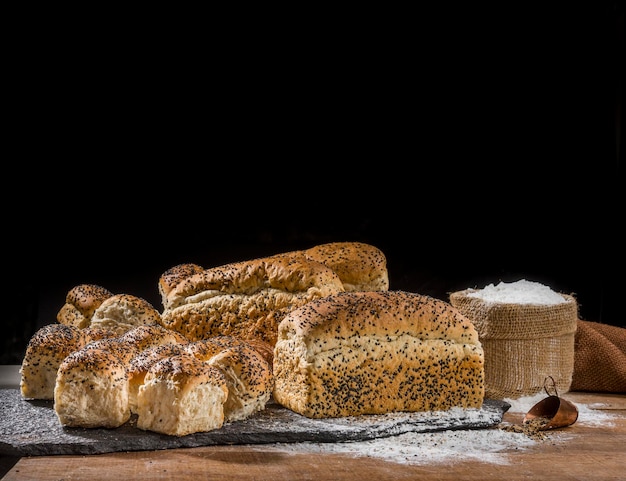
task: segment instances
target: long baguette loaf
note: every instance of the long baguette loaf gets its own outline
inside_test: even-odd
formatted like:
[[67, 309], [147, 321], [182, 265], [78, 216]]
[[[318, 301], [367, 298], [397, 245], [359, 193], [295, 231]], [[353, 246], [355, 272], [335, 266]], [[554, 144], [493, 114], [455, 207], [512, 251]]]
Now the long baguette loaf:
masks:
[[275, 345], [273, 367], [275, 385], [273, 395], [277, 402], [294, 411], [311, 418], [319, 418], [407, 411], [423, 411], [444, 410], [457, 406], [465, 408], [481, 406], [484, 398], [484, 354], [475, 329], [470, 320], [446, 302], [423, 295], [400, 291], [380, 292], [342, 292], [309, 303], [290, 312], [279, 325], [278, 339]]

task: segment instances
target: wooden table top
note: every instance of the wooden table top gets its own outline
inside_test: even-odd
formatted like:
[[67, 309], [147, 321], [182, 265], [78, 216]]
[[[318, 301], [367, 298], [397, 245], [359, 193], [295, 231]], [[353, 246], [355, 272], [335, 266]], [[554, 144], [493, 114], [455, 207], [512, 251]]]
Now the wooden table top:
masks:
[[[358, 457], [340, 453], [283, 451], [260, 445], [215, 446], [154, 451], [123, 452], [97, 455], [55, 456], [37, 456], [3, 460], [5, 474], [1, 481], [34, 480], [38, 481], [87, 479], [92, 480], [188, 480], [211, 479], [244, 481], [249, 480], [296, 480], [313, 479], [317, 481], [334, 480], [382, 479], [387, 480], [470, 480], [505, 479], [510, 481], [534, 479], [550, 479], [565, 481], [626, 479], [626, 394], [572, 393], [564, 393], [562, 397], [575, 403], [610, 415], [610, 422], [598, 424], [575, 423], [568, 427], [546, 432], [546, 438], [524, 449], [512, 449], [505, 453], [506, 463], [498, 463], [474, 459], [451, 460], [445, 463], [428, 463], [416, 465], [395, 462], [375, 457]], [[520, 414], [510, 411], [504, 414], [503, 423], [520, 424]], [[555, 441], [556, 431], [567, 434], [566, 439]]]

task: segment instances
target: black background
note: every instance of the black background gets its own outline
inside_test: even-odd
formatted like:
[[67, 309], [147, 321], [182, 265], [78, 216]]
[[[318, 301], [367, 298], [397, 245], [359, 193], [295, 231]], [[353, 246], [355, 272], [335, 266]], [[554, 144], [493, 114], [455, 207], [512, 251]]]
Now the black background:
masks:
[[[374, 23], [351, 17], [349, 33], [338, 24], [301, 31], [298, 25], [239, 44], [234, 34], [226, 44], [193, 50], [169, 47], [167, 42], [142, 48], [94, 42], [82, 51], [71, 38], [33, 48], [31, 75], [16, 72], [14, 80], [25, 94], [8, 133], [17, 149], [3, 183], [5, 258], [9, 268], [4, 288], [8, 330], [1, 362], [19, 363], [29, 336], [40, 326], [54, 321], [68, 290], [80, 283], [97, 283], [116, 293], [138, 294], [161, 310], [157, 287], [159, 274], [181, 262], [194, 262], [207, 267], [335, 241], [362, 241], [378, 246], [387, 256], [391, 289], [411, 290], [447, 300], [452, 291], [506, 281], [533, 280], [577, 297], [581, 319], [624, 326], [623, 233], [624, 217], [623, 146], [624, 17], [622, 2], [597, 2], [592, 6], [527, 10], [512, 5], [495, 16], [480, 11], [443, 11], [385, 17]], [[176, 45], [190, 46], [192, 33]]]

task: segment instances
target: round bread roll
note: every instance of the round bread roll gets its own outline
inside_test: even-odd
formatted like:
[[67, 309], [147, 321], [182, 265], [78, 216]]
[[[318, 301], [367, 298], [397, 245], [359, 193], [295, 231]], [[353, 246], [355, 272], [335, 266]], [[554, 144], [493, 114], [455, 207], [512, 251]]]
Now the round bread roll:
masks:
[[23, 397], [29, 399], [53, 400], [54, 390], [58, 368], [62, 361], [71, 353], [80, 349], [89, 342], [109, 336], [110, 332], [92, 328], [82, 329], [69, 325], [55, 323], [44, 326], [36, 331], [29, 341], [25, 353], [20, 370], [20, 389]]
[[80, 284], [69, 290], [66, 296], [65, 303], [61, 308], [57, 314], [57, 320], [59, 323], [79, 328], [84, 328], [90, 325], [92, 316], [97, 308], [101, 305], [103, 301], [114, 295], [114, 294], [107, 289], [101, 286], [93, 284]]
[[92, 316], [90, 326], [93, 327], [98, 327], [114, 331], [118, 336], [137, 326], [147, 324], [161, 324], [161, 314], [149, 302], [142, 298], [129, 294], [115, 294], [102, 302], [95, 310]]
[[162, 359], [150, 367], [137, 394], [137, 428], [170, 435], [181, 436], [198, 432], [205, 432], [220, 428], [224, 422], [224, 407], [228, 394], [228, 388], [224, 376], [220, 370], [200, 360], [188, 353], [184, 353]]
[[400, 291], [379, 292], [343, 292], [311, 302], [289, 313], [279, 325], [278, 340], [275, 346], [273, 369], [275, 386], [273, 396], [278, 403], [307, 417], [320, 418], [384, 413], [446, 410], [453, 407], [480, 408], [484, 397], [484, 353], [475, 328], [471, 321], [448, 303], [423, 295]]
[[94, 349], [82, 349], [72, 353], [63, 360], [59, 367], [54, 392], [54, 410], [62, 426], [92, 428], [96, 427], [115, 428], [120, 426], [129, 420], [130, 414], [128, 395], [128, 380], [125, 366], [119, 358], [109, 351]]

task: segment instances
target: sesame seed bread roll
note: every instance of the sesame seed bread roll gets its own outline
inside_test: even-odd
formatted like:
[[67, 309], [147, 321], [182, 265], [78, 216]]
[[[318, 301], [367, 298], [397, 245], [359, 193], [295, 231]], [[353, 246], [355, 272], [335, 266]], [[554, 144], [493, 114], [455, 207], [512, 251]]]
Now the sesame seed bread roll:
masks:
[[271, 370], [271, 366], [261, 353], [244, 341], [231, 336], [219, 336], [214, 338], [192, 342], [185, 346], [185, 350], [198, 359], [220, 369], [224, 375], [229, 389], [228, 397], [224, 407], [225, 421], [230, 422], [244, 419], [256, 412], [264, 409], [271, 396], [273, 387], [273, 378]]
[[205, 432], [220, 428], [224, 422], [224, 407], [228, 394], [228, 387], [223, 374], [219, 369], [199, 360], [189, 353], [164, 358], [153, 365], [145, 376], [144, 384], [140, 386], [137, 398], [137, 428], [169, 435], [180, 436], [198, 432]]
[[23, 397], [29, 399], [53, 400], [54, 390], [58, 368], [65, 357], [92, 341], [104, 338], [112, 333], [90, 328], [82, 329], [69, 325], [55, 323], [43, 326], [30, 338], [20, 369], [20, 389]]
[[144, 383], [145, 377], [150, 368], [160, 360], [185, 352], [185, 344], [164, 344], [162, 345], [149, 347], [136, 355], [132, 358], [127, 366], [127, 370], [129, 382], [129, 402], [131, 413], [137, 414], [137, 397], [140, 386]]
[[309, 418], [325, 418], [369, 414], [446, 410], [453, 407], [478, 408], [482, 406], [484, 395], [484, 353], [473, 324], [450, 304], [427, 296], [401, 291], [380, 292], [344, 292], [313, 301], [289, 313], [281, 322], [274, 351], [274, 400], [286, 407]]
[[66, 296], [65, 303], [61, 308], [57, 314], [57, 321], [62, 324], [68, 325], [79, 328], [83, 328], [88, 327], [91, 323], [91, 319], [96, 309], [101, 305], [103, 301], [114, 295], [114, 294], [107, 289], [101, 286], [92, 284], [80, 284], [69, 290]]
[[111, 330], [120, 335], [129, 330], [137, 326], [147, 324], [161, 324], [161, 314], [149, 302], [142, 298], [129, 294], [115, 294], [102, 302], [95, 310], [92, 316], [90, 326]]
[[119, 358], [108, 351], [96, 349], [82, 349], [72, 353], [65, 358], [59, 367], [54, 392], [54, 410], [62, 426], [92, 428], [97, 427], [112, 428], [119, 427], [130, 419], [130, 412], [128, 398], [128, 380], [125, 366]]
[[206, 362], [210, 365], [216, 367], [224, 374], [228, 388], [228, 395], [224, 405], [224, 422], [231, 422], [245, 419], [255, 413], [263, 410], [272, 395], [273, 385], [272, 371], [269, 365], [257, 351], [245, 346], [240, 346], [222, 350]]
[[181, 333], [191, 341], [201, 340], [220, 335], [230, 335], [244, 339], [260, 339], [274, 346], [276, 340], [278, 324], [287, 312], [312, 300], [345, 290], [342, 283], [334, 271], [321, 263], [306, 259], [302, 256], [292, 257], [278, 255], [270, 257], [228, 264], [204, 270], [180, 281], [167, 296], [162, 316], [162, 325]]
[[346, 292], [361, 291], [385, 291], [389, 289], [389, 282], [386, 258], [383, 252], [375, 246], [359, 242], [333, 242], [331, 243], [321, 244], [305, 250], [301, 252], [308, 258], [324, 264], [334, 270], [341, 280]]

